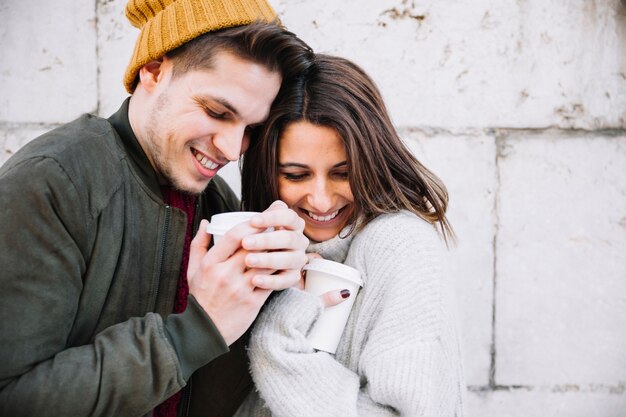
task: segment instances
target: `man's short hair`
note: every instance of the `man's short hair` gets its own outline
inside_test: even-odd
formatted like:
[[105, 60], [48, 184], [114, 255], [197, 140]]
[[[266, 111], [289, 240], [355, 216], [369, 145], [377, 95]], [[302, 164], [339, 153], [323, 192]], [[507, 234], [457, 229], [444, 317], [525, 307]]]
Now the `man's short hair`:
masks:
[[284, 80], [292, 79], [308, 70], [311, 65], [313, 54], [310, 48], [294, 34], [275, 24], [271, 23], [256, 22], [251, 24], [207, 33], [189, 41], [172, 51], [166, 54], [173, 62], [173, 77], [179, 76], [194, 70], [210, 70], [213, 66], [214, 59], [217, 53], [228, 52], [238, 57], [264, 66], [269, 70], [279, 72]]
[[229, 28], [247, 25], [257, 21], [269, 23], [278, 23], [278, 17], [267, 0], [128, 0], [125, 11], [127, 17], [131, 24], [141, 30], [137, 39], [134, 50], [124, 77], [124, 84], [128, 92], [132, 93], [137, 83], [137, 76], [139, 69], [151, 61], [159, 59], [169, 52], [203, 34]]

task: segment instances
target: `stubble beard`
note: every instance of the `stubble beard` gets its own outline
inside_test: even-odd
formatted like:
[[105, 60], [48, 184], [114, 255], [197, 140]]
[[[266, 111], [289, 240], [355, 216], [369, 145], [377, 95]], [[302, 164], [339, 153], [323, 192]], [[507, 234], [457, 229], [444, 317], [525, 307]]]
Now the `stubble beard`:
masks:
[[200, 194], [203, 190], [188, 189], [185, 185], [184, 179], [176, 175], [174, 171], [174, 165], [164, 149], [165, 145], [174, 141], [173, 134], [166, 129], [163, 125], [167, 126], [167, 113], [164, 109], [167, 107], [168, 97], [167, 90], [160, 95], [150, 116], [146, 130], [147, 142], [147, 150], [150, 154], [153, 165], [159, 184], [170, 186], [183, 193], [194, 195]]

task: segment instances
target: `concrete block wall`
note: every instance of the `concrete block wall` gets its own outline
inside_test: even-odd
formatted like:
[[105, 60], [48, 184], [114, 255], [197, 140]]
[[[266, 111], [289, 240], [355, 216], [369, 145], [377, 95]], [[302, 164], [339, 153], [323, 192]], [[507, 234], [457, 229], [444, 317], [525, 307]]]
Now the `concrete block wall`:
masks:
[[[466, 363], [469, 415], [479, 417], [569, 416], [574, 417], [626, 417], [626, 6], [619, 0], [476, 0], [472, 2], [421, 0], [271, 0], [286, 26], [310, 43], [315, 50], [349, 57], [369, 72], [381, 88], [393, 118], [410, 149], [445, 181], [451, 194], [450, 217], [460, 241], [449, 253], [449, 267], [457, 288]], [[0, 164], [32, 138], [87, 111], [108, 117], [126, 96], [121, 81], [137, 32], [123, 17], [124, 0], [0, 2], [0, 139]], [[224, 176], [239, 191], [237, 168], [225, 167]]]

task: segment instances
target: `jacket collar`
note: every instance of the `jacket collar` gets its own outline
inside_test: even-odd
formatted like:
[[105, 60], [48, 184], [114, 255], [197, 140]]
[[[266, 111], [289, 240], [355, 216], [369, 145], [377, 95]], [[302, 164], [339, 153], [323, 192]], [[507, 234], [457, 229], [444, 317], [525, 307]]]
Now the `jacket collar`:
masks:
[[130, 96], [122, 104], [118, 111], [108, 118], [109, 121], [118, 134], [129, 157], [129, 161], [145, 185], [153, 192], [157, 195], [162, 198], [162, 194], [160, 188], [155, 172], [147, 156], [140, 145], [133, 131], [128, 118], [128, 113]]

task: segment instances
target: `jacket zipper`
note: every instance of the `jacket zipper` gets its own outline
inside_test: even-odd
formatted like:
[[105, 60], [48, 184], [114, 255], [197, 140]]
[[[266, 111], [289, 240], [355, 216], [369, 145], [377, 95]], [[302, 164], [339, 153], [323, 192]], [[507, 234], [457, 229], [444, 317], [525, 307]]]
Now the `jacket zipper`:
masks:
[[[192, 388], [193, 374], [189, 379], [188, 383], [183, 389], [181, 401], [178, 414], [176, 414], [180, 417], [189, 417]], [[195, 236], [198, 230], [198, 228], [201, 218], [199, 214], [200, 210], [200, 198], [197, 198], [195, 204], [193, 225], [192, 226], [192, 236]]]
[[157, 304], [159, 292], [160, 284], [162, 277], [163, 272], [163, 268], [165, 261], [165, 249], [170, 220], [171, 212], [171, 208], [169, 205], [165, 205], [165, 217], [163, 230], [163, 234], [161, 239], [160, 250], [160, 256], [158, 273], [157, 278], [155, 294], [154, 303], [154, 308], [157, 312]]
[[192, 238], [197, 233], [199, 226], [199, 224], [202, 218], [199, 213], [200, 213], [200, 198], [202, 197], [198, 197], [195, 203], [194, 216], [192, 228]]

